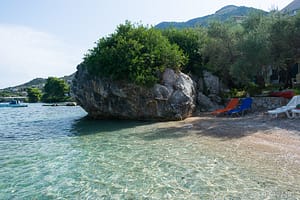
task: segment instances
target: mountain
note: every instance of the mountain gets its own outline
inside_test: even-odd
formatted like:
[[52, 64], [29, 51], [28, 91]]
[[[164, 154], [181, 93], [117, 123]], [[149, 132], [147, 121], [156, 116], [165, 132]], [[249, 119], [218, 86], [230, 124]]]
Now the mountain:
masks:
[[[38, 89], [43, 89], [44, 86], [47, 80], [48, 79], [40, 78], [36, 78], [28, 82], [17, 86], [5, 88], [0, 90], [0, 91], [4, 91], [19, 92], [26, 91], [27, 88], [31, 87], [40, 88]], [[75, 73], [68, 76], [61, 77], [60, 79], [62, 79], [66, 81], [66, 83], [71, 84], [71, 82], [75, 74]]]
[[259, 12], [264, 13], [268, 13], [264, 11], [259, 9], [249, 7], [241, 6], [240, 7], [232, 5], [230, 5], [222, 8], [213, 14], [198, 18], [192, 19], [186, 22], [164, 22], [157, 24], [159, 25], [154, 26], [159, 29], [163, 29], [171, 27], [178, 28], [186, 28], [200, 26], [207, 26], [209, 22], [217, 20], [222, 22], [226, 21], [230, 19], [233, 19], [237, 21], [242, 19], [248, 15], [253, 12]]
[[296, 0], [292, 1], [292, 2], [280, 11], [283, 13], [289, 14], [291, 15], [295, 15], [298, 11], [299, 13], [300, 7], [300, 0]]

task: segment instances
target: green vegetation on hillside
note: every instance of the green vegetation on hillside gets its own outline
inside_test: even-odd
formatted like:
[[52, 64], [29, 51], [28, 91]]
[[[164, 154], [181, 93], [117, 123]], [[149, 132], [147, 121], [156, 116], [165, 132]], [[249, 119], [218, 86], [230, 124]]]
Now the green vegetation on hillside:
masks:
[[226, 22], [233, 21], [237, 21], [241, 20], [251, 13], [255, 12], [260, 13], [265, 15], [268, 13], [262, 10], [249, 7], [241, 6], [240, 7], [232, 5], [231, 5], [223, 7], [214, 14], [209, 15], [192, 19], [186, 22], [164, 22], [157, 24], [159, 25], [154, 26], [159, 29], [180, 28], [193, 28], [201, 26], [206, 27], [208, 26], [210, 22], [214, 21], [218, 21], [223, 23]]
[[167, 38], [163, 36], [159, 30], [152, 28], [148, 28], [141, 25], [136, 26], [127, 21], [126, 23], [118, 26], [116, 32], [105, 38], [101, 38], [98, 42], [96, 47], [90, 50], [84, 59], [84, 63], [87, 67], [90, 74], [104, 77], [108, 77], [114, 80], [126, 80], [135, 84], [151, 86], [159, 80], [159, 74], [167, 68], [171, 68], [179, 71], [186, 62], [186, 58], [178, 46], [169, 42]]
[[42, 93], [40, 89], [36, 88], [28, 88], [27, 91], [28, 102], [31, 103], [35, 103], [40, 101], [42, 96]]
[[[6, 100], [3, 98], [1, 100], [1, 96], [2, 97], [22, 97], [27, 98], [24, 100], [32, 103], [42, 101], [42, 97], [44, 92], [44, 87], [47, 81], [47, 79], [41, 78], [35, 78], [35, 79], [20, 85], [3, 89], [0, 90], [0, 101], [4, 101]], [[75, 73], [68, 76], [65, 76], [58, 79], [60, 79], [66, 82], [67, 84], [71, 82], [75, 74]], [[65, 98], [66, 102], [67, 101], [71, 99]], [[70, 85], [66, 86], [69, 87], [69, 86]]]
[[58, 102], [62, 102], [67, 101], [69, 97], [65, 94], [68, 94], [70, 89], [69, 87], [64, 80], [54, 77], [49, 77], [44, 87], [44, 93], [42, 97], [42, 101], [48, 103]]
[[300, 20], [300, 15], [296, 16], [285, 16], [277, 12], [273, 12], [267, 16], [256, 13], [250, 15], [244, 20], [242, 24], [234, 24], [228, 23], [222, 24], [217, 22], [213, 23], [207, 28], [208, 36], [208, 41], [202, 53], [207, 57], [208, 62], [204, 64], [210, 68], [214, 72], [218, 74], [224, 81], [233, 80], [230, 86], [238, 87], [250, 87], [253, 81], [261, 87], [264, 87], [265, 83], [269, 79], [268, 74], [271, 69], [279, 71], [283, 74], [281, 76], [284, 87], [291, 87], [291, 68], [295, 63], [299, 62], [300, 36], [299, 30]]
[[203, 57], [201, 53], [201, 49], [202, 49], [206, 40], [204, 39], [207, 37], [205, 32], [204, 29], [198, 28], [194, 29], [190, 28], [186, 29], [179, 29], [172, 28], [168, 29], [162, 30], [163, 35], [167, 37], [171, 44], [175, 44], [179, 46], [183, 51], [188, 60], [185, 64], [182, 69], [183, 72], [188, 73], [197, 74], [197, 75], [201, 74], [202, 67], [203, 61]]
[[10, 97], [14, 95], [17, 96], [15, 94], [9, 91], [7, 91], [3, 90], [5, 91], [0, 91], [0, 97]]
[[91, 75], [106, 77], [116, 80], [124, 80], [137, 84], [150, 86], [159, 81], [159, 76], [164, 69], [169, 68], [177, 70], [181, 70], [194, 76], [201, 76], [203, 70], [208, 70], [219, 76], [222, 81], [230, 88], [245, 89], [251, 91], [251, 93], [259, 92], [261, 88], [265, 87], [266, 82], [270, 82], [270, 70], [281, 74], [282, 87], [291, 87], [291, 68], [295, 63], [299, 62], [300, 54], [300, 15], [291, 17], [274, 11], [266, 15], [260, 12], [250, 14], [239, 23], [232, 21], [226, 23], [222, 23], [218, 21], [213, 21], [206, 27], [202, 27], [183, 29], [179, 29], [171, 28], [163, 30], [145, 27], [141, 25], [134, 25], [129, 22], [118, 26], [116, 32], [105, 38], [99, 40], [96, 47], [89, 51], [84, 60], [84, 64]]

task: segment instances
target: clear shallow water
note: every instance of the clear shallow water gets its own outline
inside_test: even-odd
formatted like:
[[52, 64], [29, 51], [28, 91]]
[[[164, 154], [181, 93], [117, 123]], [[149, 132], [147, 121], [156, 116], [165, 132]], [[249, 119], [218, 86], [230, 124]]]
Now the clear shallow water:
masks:
[[214, 144], [213, 139], [190, 136], [187, 129], [178, 130], [174, 129], [160, 129], [156, 125], [139, 122], [113, 121], [90, 121], [84, 118], [85, 112], [79, 107], [43, 107], [39, 104], [32, 104], [26, 108], [0, 108], [0, 199], [296, 199], [300, 199], [299, 185], [291, 184], [287, 182], [280, 181], [280, 177], [270, 177], [265, 170], [256, 170], [246, 164], [237, 165], [232, 151], [222, 152]]

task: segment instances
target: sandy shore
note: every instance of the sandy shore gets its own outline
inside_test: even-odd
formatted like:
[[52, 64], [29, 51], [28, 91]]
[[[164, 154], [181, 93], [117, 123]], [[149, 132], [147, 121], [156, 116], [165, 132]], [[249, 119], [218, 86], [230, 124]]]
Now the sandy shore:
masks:
[[189, 139], [192, 143], [198, 143], [203, 146], [203, 141], [207, 141], [207, 146], [223, 157], [237, 163], [237, 165], [242, 166], [256, 170], [270, 179], [274, 177], [283, 182], [290, 185], [300, 185], [300, 119], [295, 119], [279, 118], [275, 119], [263, 113], [247, 114], [242, 117], [230, 118], [232, 117], [217, 117], [207, 114], [203, 114], [198, 117], [192, 117], [180, 122], [159, 123], [159, 128], [184, 134], [185, 140]]
[[294, 156], [300, 163], [300, 118], [296, 119], [280, 118], [273, 118], [263, 113], [249, 114], [242, 117], [216, 117], [209, 114], [202, 114], [201, 116], [189, 118], [183, 121], [177, 122], [170, 122], [165, 125], [170, 128], [186, 129], [199, 136], [212, 137], [224, 142], [237, 142], [241, 145], [252, 147], [257, 151], [280, 153], [293, 152]]

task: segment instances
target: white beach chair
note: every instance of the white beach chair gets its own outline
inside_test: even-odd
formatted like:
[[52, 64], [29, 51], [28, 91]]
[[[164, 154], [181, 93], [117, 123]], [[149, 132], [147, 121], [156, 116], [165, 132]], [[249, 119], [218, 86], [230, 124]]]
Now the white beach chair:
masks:
[[292, 112], [292, 117], [295, 118], [300, 118], [300, 109], [293, 109]]
[[294, 96], [289, 102], [286, 106], [283, 106], [273, 110], [269, 110], [268, 112], [271, 116], [278, 117], [278, 114], [284, 113], [286, 114], [288, 118], [292, 118], [296, 115], [292, 114], [292, 110], [295, 109], [298, 104], [300, 104], [300, 95], [296, 95], [298, 96]]

